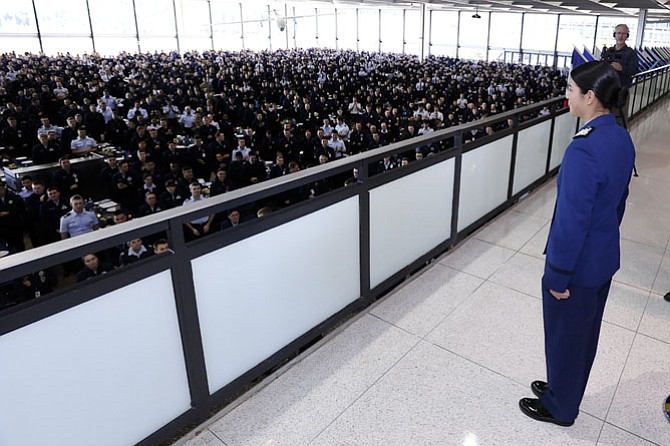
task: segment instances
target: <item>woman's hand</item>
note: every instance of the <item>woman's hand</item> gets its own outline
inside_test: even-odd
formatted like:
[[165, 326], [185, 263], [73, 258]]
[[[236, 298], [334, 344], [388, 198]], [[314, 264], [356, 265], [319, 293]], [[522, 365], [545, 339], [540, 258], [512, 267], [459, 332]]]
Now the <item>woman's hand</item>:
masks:
[[550, 289], [551, 290], [549, 290], [552, 296], [559, 300], [562, 300], [567, 299], [570, 297], [570, 293], [569, 289], [566, 289], [565, 292], [561, 293], [558, 292]]

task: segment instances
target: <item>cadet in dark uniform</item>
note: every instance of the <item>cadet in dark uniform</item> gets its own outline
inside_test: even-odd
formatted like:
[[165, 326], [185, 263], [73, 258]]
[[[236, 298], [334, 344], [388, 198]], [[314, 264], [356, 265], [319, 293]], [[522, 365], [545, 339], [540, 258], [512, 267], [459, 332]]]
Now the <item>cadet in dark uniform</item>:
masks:
[[567, 94], [571, 114], [580, 117], [585, 124], [575, 136], [566, 151], [557, 181], [557, 200], [546, 249], [545, 271], [542, 279], [543, 307], [547, 382], [534, 381], [530, 388], [539, 399], [523, 398], [519, 403], [523, 413], [534, 419], [564, 426], [571, 426], [577, 416], [596, 352], [602, 318], [612, 278], [620, 265], [620, 236], [619, 229], [623, 216], [635, 155], [634, 147], [628, 132], [617, 124], [611, 108], [625, 102], [628, 90], [621, 88], [617, 73], [608, 63], [595, 61], [580, 65], [571, 72]]

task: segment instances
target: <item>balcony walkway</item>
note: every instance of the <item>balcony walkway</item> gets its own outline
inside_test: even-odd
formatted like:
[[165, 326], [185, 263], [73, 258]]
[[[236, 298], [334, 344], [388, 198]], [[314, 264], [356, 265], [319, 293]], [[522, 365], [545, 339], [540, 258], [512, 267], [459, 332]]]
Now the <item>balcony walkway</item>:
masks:
[[637, 148], [639, 177], [633, 179], [622, 229], [622, 269], [616, 274], [604, 318], [600, 347], [579, 416], [573, 427], [564, 428], [531, 420], [519, 412], [518, 399], [530, 396], [529, 383], [545, 376], [540, 281], [543, 268], [543, 252], [555, 199], [555, 180], [542, 187], [408, 281], [178, 442], [180, 446], [418, 445], [506, 446], [569, 445], [670, 445], [670, 425], [663, 412], [665, 399], [670, 393], [670, 304], [662, 299], [670, 287], [670, 100], [666, 99], [633, 123], [632, 132]]

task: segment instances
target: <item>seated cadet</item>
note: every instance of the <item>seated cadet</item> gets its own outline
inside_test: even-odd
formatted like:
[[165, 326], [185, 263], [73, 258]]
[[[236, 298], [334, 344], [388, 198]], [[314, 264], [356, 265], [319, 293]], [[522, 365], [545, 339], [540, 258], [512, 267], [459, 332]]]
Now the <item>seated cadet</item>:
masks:
[[81, 282], [93, 278], [111, 271], [113, 271], [113, 267], [109, 264], [100, 262], [98, 257], [96, 253], [92, 253], [84, 256], [82, 258], [85, 268], [79, 271], [76, 275], [76, 281]]
[[121, 253], [119, 260], [119, 264], [123, 266], [134, 263], [140, 260], [151, 256], [153, 254], [145, 247], [141, 238], [137, 238], [132, 240], [127, 243], [127, 249]]
[[224, 220], [221, 224], [221, 230], [224, 230], [230, 228], [236, 227], [243, 222], [240, 211], [237, 209], [230, 209], [227, 214], [227, 220]]
[[70, 145], [71, 151], [73, 155], [81, 155], [97, 150], [97, 142], [92, 138], [88, 136], [87, 137], [86, 128], [82, 126], [78, 130], [78, 137], [71, 142]]
[[153, 251], [154, 255], [170, 253], [171, 255], [175, 252], [171, 249], [170, 249], [168, 241], [165, 239], [157, 239], [153, 244]]
[[154, 214], [158, 212], [163, 211], [158, 203], [158, 199], [155, 192], [147, 192], [144, 198], [144, 202], [139, 208], [139, 215], [140, 217]]
[[165, 191], [159, 197], [159, 206], [164, 210], [171, 209], [182, 204], [186, 198], [178, 191], [177, 186], [174, 180], [167, 180], [165, 183]]
[[39, 135], [39, 143], [32, 147], [32, 151], [31, 158], [34, 164], [37, 165], [57, 162], [62, 155], [60, 148], [58, 145], [50, 141], [46, 132]]
[[[190, 241], [209, 233], [212, 221], [214, 220], [215, 214], [211, 214], [198, 217], [185, 223], [185, 237], [186, 241]], [[183, 205], [188, 205], [206, 199], [202, 194], [201, 184], [195, 181], [190, 186], [191, 196], [184, 201]]]

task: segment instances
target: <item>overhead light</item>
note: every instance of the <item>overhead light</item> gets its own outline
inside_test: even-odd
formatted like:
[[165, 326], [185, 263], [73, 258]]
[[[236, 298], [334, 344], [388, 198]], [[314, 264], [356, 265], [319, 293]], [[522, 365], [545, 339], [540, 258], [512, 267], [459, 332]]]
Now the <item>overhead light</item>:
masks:
[[479, 19], [482, 17], [478, 14], [478, 4], [476, 7], [476, 11], [474, 15], [472, 15], [472, 18]]

